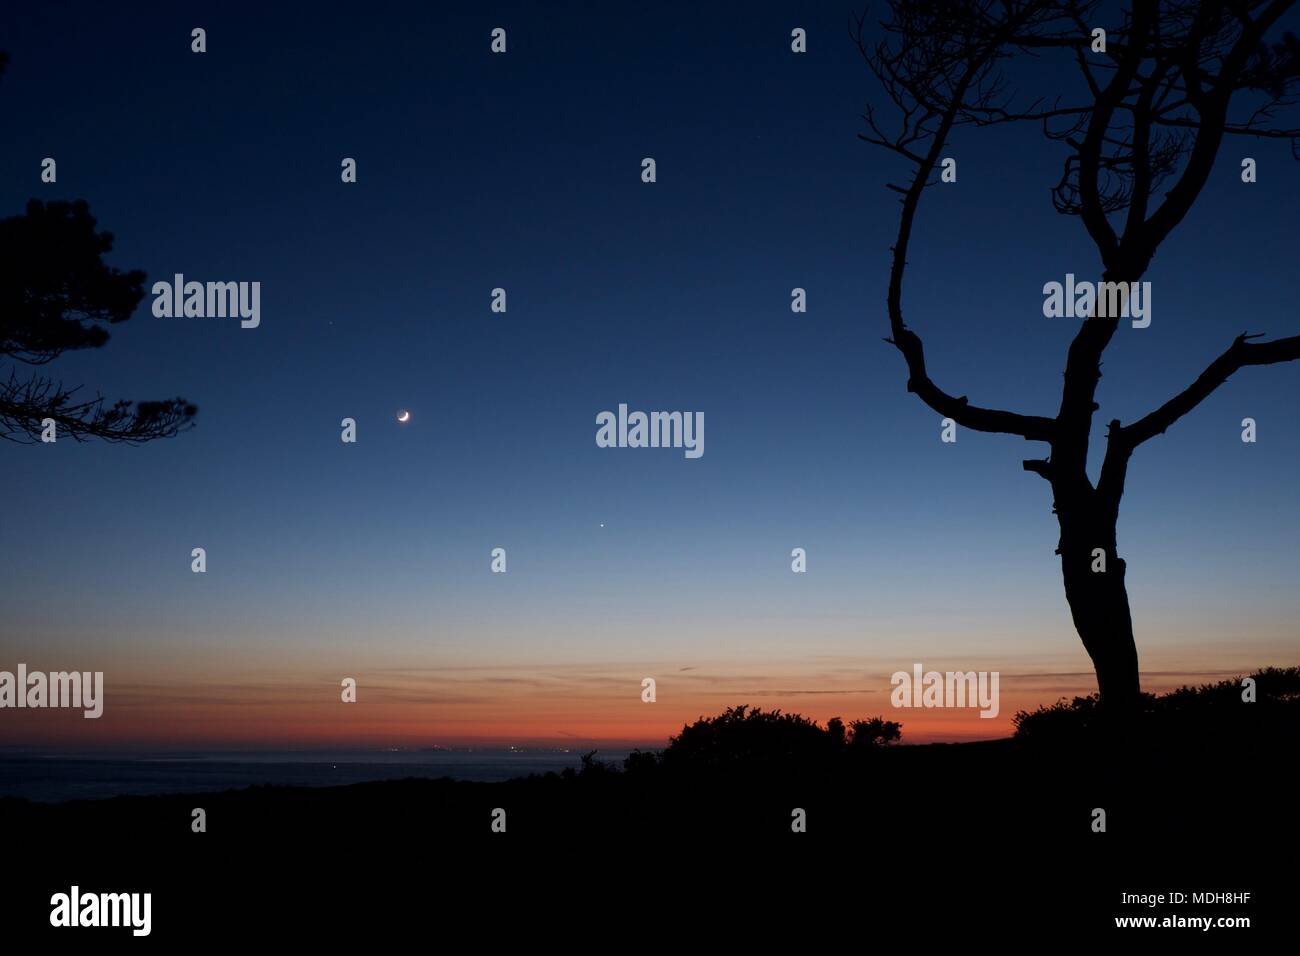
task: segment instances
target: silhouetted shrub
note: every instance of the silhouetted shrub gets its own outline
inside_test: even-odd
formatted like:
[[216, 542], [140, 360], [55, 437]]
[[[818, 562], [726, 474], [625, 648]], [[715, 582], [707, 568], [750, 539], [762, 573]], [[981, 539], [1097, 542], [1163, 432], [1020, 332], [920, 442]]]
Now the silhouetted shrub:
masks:
[[647, 775], [659, 770], [659, 753], [651, 751], [635, 750], [626, 757], [623, 764], [624, 770], [629, 773], [640, 775]]
[[841, 718], [831, 718], [825, 727], [799, 714], [770, 711], [739, 704], [714, 717], [702, 717], [671, 739], [660, 760], [666, 770], [702, 771], [748, 767], [769, 768], [773, 765], [810, 765], [833, 766], [850, 753], [862, 753], [901, 738], [901, 725], [878, 717], [853, 721], [847, 730]]
[[617, 766], [610, 762], [597, 760], [596, 755], [598, 751], [595, 750], [582, 754], [580, 768], [577, 776], [587, 779], [609, 776], [618, 772]]
[[1248, 676], [1255, 681], [1255, 701], [1243, 700], [1245, 678], [1239, 677], [1208, 684], [1182, 687], [1162, 695], [1144, 694], [1139, 711], [1120, 715], [1118, 726], [1113, 715], [1100, 709], [1098, 695], [1063, 699], [1030, 712], [1021, 710], [1013, 716], [1016, 740], [1060, 743], [1085, 740], [1105, 732], [1118, 732], [1137, 742], [1146, 738], [1203, 742], [1266, 733], [1284, 733], [1300, 725], [1300, 667], [1280, 668], [1268, 667]]
[[851, 721], [848, 742], [855, 749], [884, 747], [901, 739], [901, 722], [887, 721], [879, 717]]

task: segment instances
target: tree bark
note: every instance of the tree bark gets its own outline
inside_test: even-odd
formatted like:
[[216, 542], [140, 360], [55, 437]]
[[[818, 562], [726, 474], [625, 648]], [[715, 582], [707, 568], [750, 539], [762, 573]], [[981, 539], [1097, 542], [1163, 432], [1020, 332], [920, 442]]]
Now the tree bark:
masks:
[[1066, 597], [1076, 629], [1093, 663], [1102, 705], [1107, 711], [1128, 712], [1137, 708], [1141, 699], [1138, 659], [1125, 580], [1126, 562], [1116, 554], [1116, 521], [1098, 505], [1096, 494], [1089, 489], [1079, 496], [1058, 495], [1056, 508], [1061, 531], [1059, 551]]

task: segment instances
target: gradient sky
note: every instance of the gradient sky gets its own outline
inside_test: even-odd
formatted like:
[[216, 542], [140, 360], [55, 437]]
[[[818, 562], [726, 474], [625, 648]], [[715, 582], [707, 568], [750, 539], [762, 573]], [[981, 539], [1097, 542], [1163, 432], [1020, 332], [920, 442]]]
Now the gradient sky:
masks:
[[[234, 319], [154, 318], [147, 299], [99, 353], [67, 356], [49, 370], [114, 398], [188, 397], [201, 407], [195, 431], [141, 448], [72, 443], [0, 447], [6, 511], [0, 530], [0, 668], [104, 670], [106, 714], [0, 711], [0, 745], [277, 747], [594, 739], [660, 743], [685, 722], [739, 702], [849, 719], [883, 712], [913, 741], [1006, 734], [1013, 710], [1096, 688], [1063, 598], [1048, 485], [1019, 466], [1044, 446], [961, 431], [956, 445], [939, 442], [939, 417], [906, 392], [902, 358], [886, 343], [885, 286], [904, 166], [857, 139], [864, 103], [883, 101], [845, 32], [849, 4], [486, 5], [472, 12], [379, 3], [299, 12], [266, 4], [134, 5], [129, 16], [90, 4], [48, 4], [0, 13], [0, 45], [13, 59], [0, 85], [0, 216], [20, 213], [27, 198], [82, 199], [117, 240], [109, 262], [150, 276], [262, 282], [262, 327], [243, 331]], [[1147, 690], [1299, 661], [1299, 365], [1243, 370], [1192, 415], [1135, 453], [1119, 534]], [[1073, 321], [1041, 315], [1044, 282], [1098, 277], [1098, 257], [1078, 220], [1055, 215], [1048, 199], [1065, 153], [1031, 127], [964, 132], [952, 144], [960, 179], [927, 194], [914, 237], [904, 305], [941, 387], [981, 404], [1054, 415]], [[1285, 143], [1228, 142], [1201, 201], [1152, 263], [1153, 324], [1121, 329], [1105, 356], [1098, 422], [1135, 419], [1186, 386], [1242, 330], [1295, 335], [1298, 176]], [[889, 674], [913, 666], [1001, 671], [1002, 712], [890, 710]], [[618, 406], [705, 412], [705, 454], [595, 447], [595, 415]], [[1044, 60], [1016, 73], [1034, 96], [1077, 88], [1074, 70]], [[341, 677], [359, 680], [359, 704], [339, 703]], [[510, 31], [506, 56], [487, 52], [494, 26]], [[58, 159], [58, 184], [38, 182], [42, 157]], [[491, 548], [508, 549], [508, 574], [489, 573]], [[1240, 183], [1239, 161], [1257, 157], [1259, 183]], [[191, 27], [206, 27], [209, 53], [189, 52]], [[358, 159], [359, 183], [339, 182], [342, 157]], [[789, 52], [792, 27], [808, 29], [808, 54]], [[789, 312], [792, 287], [808, 289], [808, 314]], [[808, 549], [808, 574], [790, 573], [791, 548]], [[358, 444], [340, 443], [340, 419], [359, 421]], [[508, 289], [508, 314], [488, 311], [494, 286]], [[208, 573], [190, 573], [191, 548], [207, 549]], [[644, 676], [658, 679], [658, 703], [639, 701]], [[1258, 443], [1240, 442], [1242, 417], [1258, 420]], [[658, 183], [639, 181], [644, 156], [658, 160]]]

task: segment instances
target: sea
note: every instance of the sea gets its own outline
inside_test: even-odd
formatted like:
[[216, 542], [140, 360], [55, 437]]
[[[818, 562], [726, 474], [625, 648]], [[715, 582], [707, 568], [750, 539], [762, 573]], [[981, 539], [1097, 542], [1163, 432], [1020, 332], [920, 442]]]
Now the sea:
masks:
[[[102, 754], [60, 754], [0, 753], [0, 796], [42, 802], [103, 799], [124, 795], [152, 795], [211, 792], [265, 785], [320, 787], [409, 778], [449, 778], [466, 781], [494, 782], [580, 767], [582, 750], [437, 750], [339, 751]], [[594, 759], [621, 765], [629, 750], [598, 751]]]

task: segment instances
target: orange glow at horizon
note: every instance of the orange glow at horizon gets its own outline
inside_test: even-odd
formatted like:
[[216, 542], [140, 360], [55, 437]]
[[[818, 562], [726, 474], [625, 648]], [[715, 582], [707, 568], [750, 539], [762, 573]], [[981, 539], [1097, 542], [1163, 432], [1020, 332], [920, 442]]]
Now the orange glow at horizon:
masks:
[[[893, 669], [865, 675], [859, 666], [813, 667], [783, 662], [783, 676], [750, 664], [750, 673], [737, 673], [734, 665], [658, 669], [642, 666], [502, 668], [466, 667], [444, 669], [352, 671], [338, 677], [281, 670], [270, 676], [193, 680], [106, 674], [104, 716], [87, 720], [79, 710], [7, 709], [0, 711], [0, 746], [75, 747], [90, 749], [372, 749], [467, 745], [612, 745], [661, 747], [686, 724], [739, 704], [799, 713], [819, 721], [879, 716], [902, 723], [904, 744], [1009, 737], [1015, 712], [1094, 691], [1093, 675], [1089, 671], [1001, 673], [999, 711], [995, 718], [980, 718], [978, 708], [893, 708], [889, 678]], [[1151, 692], [1216, 680], [1247, 670], [1161, 672], [1144, 676], [1144, 687]], [[358, 687], [356, 704], [341, 701], [341, 676], [355, 677]], [[655, 675], [657, 702], [641, 701], [641, 678]]]

